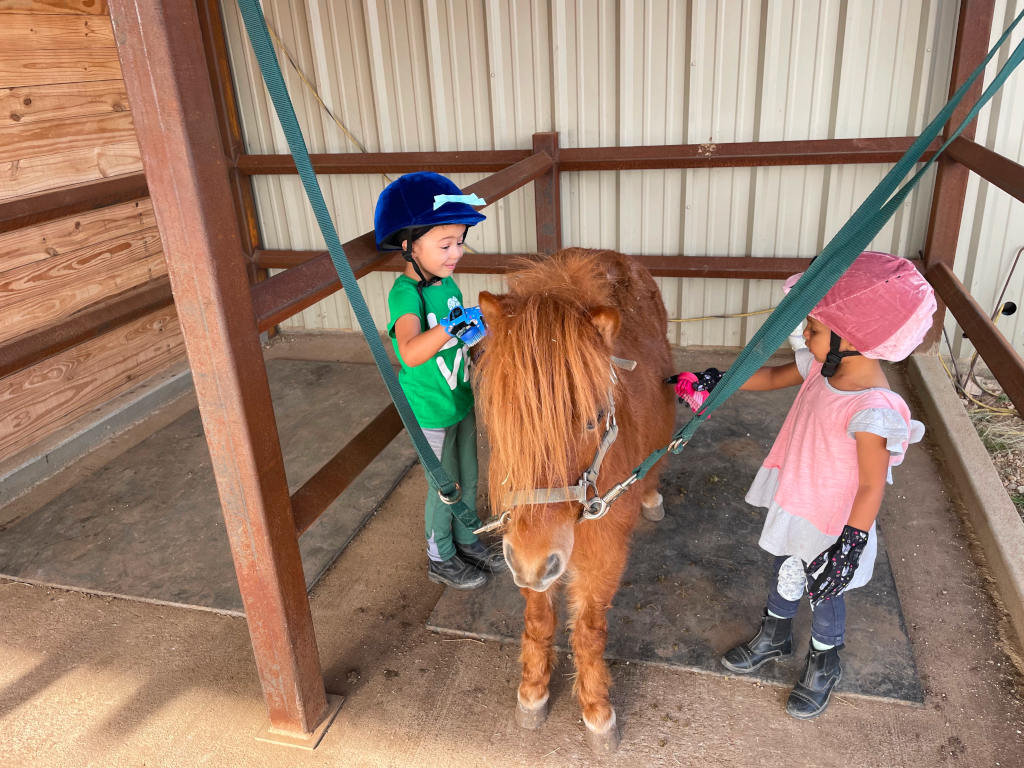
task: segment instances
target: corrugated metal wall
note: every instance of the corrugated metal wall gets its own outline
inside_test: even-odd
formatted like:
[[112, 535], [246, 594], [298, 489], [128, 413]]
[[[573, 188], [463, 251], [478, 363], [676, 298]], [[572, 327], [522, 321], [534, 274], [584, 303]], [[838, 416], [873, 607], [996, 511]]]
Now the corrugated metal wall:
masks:
[[[958, 9], [951, 0], [720, 0], [602, 0], [391, 0], [263, 0], [269, 22], [351, 137], [335, 124], [291, 67], [283, 67], [312, 152], [419, 151], [529, 148], [533, 132], [557, 130], [562, 146], [579, 147], [916, 135], [945, 101]], [[564, 244], [613, 248], [630, 253], [700, 256], [812, 256], [821, 248], [888, 169], [874, 166], [562, 173]], [[958, 269], [984, 307], [998, 290], [998, 269], [1024, 232], [1012, 229], [1012, 207], [999, 192], [973, 182]], [[758, 311], [773, 305], [782, 295], [777, 281], [659, 280], [671, 318]], [[232, 1], [223, 0], [247, 147], [252, 152], [287, 152]], [[269, 248], [323, 248], [296, 177], [260, 177], [254, 180], [265, 244]], [[527, 187], [486, 210], [490, 219], [471, 232], [470, 246], [485, 252], [522, 252], [536, 248], [531, 188]], [[379, 175], [323, 177], [322, 182], [344, 241], [371, 229], [374, 201], [387, 180]], [[912, 257], [924, 244], [932, 182], [928, 177], [871, 246]], [[1020, 158], [1024, 76], [1017, 76], [997, 104], [984, 115], [979, 140], [1010, 156]], [[764, 319], [755, 317], [672, 324], [671, 341], [686, 345], [742, 345]], [[285, 323], [288, 329], [352, 329], [354, 320], [343, 296], [338, 294]], [[386, 294], [394, 275], [376, 272], [360, 281], [379, 325], [386, 323]], [[501, 290], [500, 277], [457, 275], [468, 301], [482, 289]], [[1022, 0], [998, 7], [996, 26], [1003, 27]], [[1019, 346], [1024, 328], [1005, 323]], [[454, 176], [463, 187], [479, 177]]]

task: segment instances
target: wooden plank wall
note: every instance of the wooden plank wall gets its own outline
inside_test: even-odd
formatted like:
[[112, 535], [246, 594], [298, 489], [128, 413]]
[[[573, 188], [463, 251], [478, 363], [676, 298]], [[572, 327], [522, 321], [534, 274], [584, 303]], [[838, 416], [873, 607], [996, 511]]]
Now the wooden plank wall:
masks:
[[[141, 162], [115, 45], [106, 0], [0, 0], [0, 203], [66, 187], [141, 172]], [[143, 198], [0, 234], [0, 346], [24, 334], [58, 326], [86, 308], [167, 274], [150, 200]], [[173, 307], [169, 306], [0, 379], [0, 461], [32, 449], [42, 441], [184, 356], [184, 346]]]

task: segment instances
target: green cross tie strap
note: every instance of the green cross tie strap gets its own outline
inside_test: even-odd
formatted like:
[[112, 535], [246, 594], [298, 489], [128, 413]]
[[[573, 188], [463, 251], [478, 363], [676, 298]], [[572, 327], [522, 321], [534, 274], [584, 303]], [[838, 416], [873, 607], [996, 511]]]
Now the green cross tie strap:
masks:
[[472, 531], [481, 524], [475, 513], [459, 499], [461, 493], [457, 485], [443, 468], [427, 442], [403, 392], [380, 339], [373, 320], [344, 251], [324, 199], [273, 48], [264, 17], [257, 0], [238, 0], [239, 7], [265, 83], [272, 100], [304, 188], [325, 241], [332, 261], [384, 381], [417, 451], [420, 461], [438, 489], [443, 500], [450, 501], [453, 514]]
[[911, 146], [831, 240], [744, 348], [706, 400], [702, 409], [674, 434], [671, 444], [651, 454], [632, 473], [638, 478], [643, 477], [668, 450], [678, 454], [704, 421], [755, 372], [762, 366], [828, 291], [881, 229], [939, 156], [977, 115], [1024, 57], [1024, 39], [1020, 42], [964, 119], [937, 151], [903, 187], [897, 190], [898, 185], [937, 137], [966, 93], [1024, 17], [1023, 10], [1009, 26], [982, 62], [959, 88]]
[[[1022, 10], [982, 62], [837, 233], [744, 348], [703, 405], [702, 410], [673, 435], [671, 444], [651, 454], [634, 470], [629, 483], [645, 475], [668, 450], [678, 454], [708, 416], [760, 368], [873, 239], [934, 162], [972, 120], [1024, 58], [1024, 41], [1020, 42], [962, 122], [937, 151], [902, 187], [898, 186], [938, 136], [955, 109], [1024, 16]], [[444, 496], [456, 496], [456, 484], [448, 477], [427, 444], [396, 378], [343, 250], [322, 195], [275, 55], [258, 0], [238, 0], [246, 29], [308, 197], [332, 259], [375, 360], [423, 464]], [[476, 527], [475, 514], [459, 501], [452, 510], [469, 527]]]

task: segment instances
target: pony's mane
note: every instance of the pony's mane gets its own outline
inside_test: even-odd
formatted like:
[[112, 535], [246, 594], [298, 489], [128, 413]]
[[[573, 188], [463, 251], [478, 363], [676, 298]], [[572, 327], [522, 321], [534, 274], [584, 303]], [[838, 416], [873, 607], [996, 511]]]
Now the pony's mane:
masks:
[[[477, 369], [480, 408], [488, 428], [492, 466], [500, 470], [490, 472], [490, 497], [493, 510], [501, 511], [508, 492], [569, 485], [577, 482], [575, 460], [580, 451], [592, 451], [600, 433], [597, 413], [606, 406], [610, 383], [610, 350], [591, 318], [592, 311], [611, 305], [611, 288], [606, 272], [594, 254], [571, 250], [532, 264], [509, 276], [510, 293], [500, 299], [504, 315], [490, 333]], [[598, 429], [587, 432], [588, 422]]]

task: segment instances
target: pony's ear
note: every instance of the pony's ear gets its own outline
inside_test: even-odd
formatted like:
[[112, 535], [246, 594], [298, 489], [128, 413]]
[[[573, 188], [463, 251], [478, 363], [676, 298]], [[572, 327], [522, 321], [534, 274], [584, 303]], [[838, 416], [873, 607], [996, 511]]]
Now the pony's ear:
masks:
[[502, 307], [499, 298], [487, 291], [480, 291], [478, 299], [478, 303], [486, 325], [493, 327], [496, 326], [503, 313]]
[[591, 321], [598, 330], [608, 346], [611, 347], [620, 327], [620, 314], [614, 307], [600, 307], [591, 312]]

